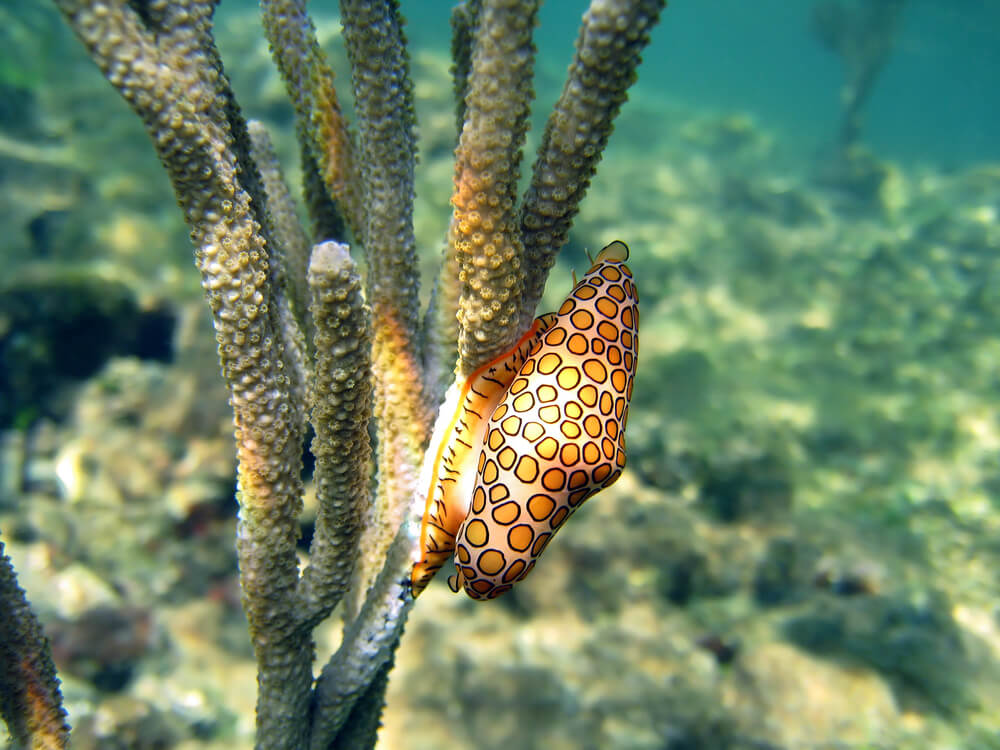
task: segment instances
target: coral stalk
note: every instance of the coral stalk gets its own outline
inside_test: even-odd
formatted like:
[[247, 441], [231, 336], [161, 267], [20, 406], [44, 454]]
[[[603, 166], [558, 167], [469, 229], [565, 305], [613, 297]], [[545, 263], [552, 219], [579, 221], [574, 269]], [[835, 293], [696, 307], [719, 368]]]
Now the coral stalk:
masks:
[[511, 346], [519, 334], [519, 301], [523, 286], [521, 263], [524, 249], [516, 219], [516, 194], [521, 152], [527, 128], [528, 107], [533, 96], [532, 79], [534, 56], [532, 37], [539, 3], [525, 0], [484, 0], [478, 18], [465, 94], [465, 121], [456, 152], [454, 206], [449, 242], [458, 261], [462, 292], [459, 300], [458, 319], [460, 326], [458, 371], [463, 377]]
[[372, 312], [373, 343], [372, 354], [378, 446], [376, 499], [363, 537], [357, 592], [363, 595], [375, 579], [409, 506], [431, 419], [422, 388], [423, 376], [419, 353], [419, 274], [412, 220], [413, 200], [413, 173], [416, 155], [412, 85], [398, 4], [393, 1], [341, 0], [345, 44], [351, 64], [359, 132], [363, 225], [361, 236], [369, 266], [367, 293]]
[[312, 294], [312, 314], [317, 323], [315, 378], [311, 392], [312, 413], [311, 419], [315, 432], [311, 450], [316, 462], [314, 474], [318, 504], [315, 534], [310, 550], [310, 563], [303, 573], [299, 588], [304, 617], [312, 627], [326, 617], [347, 591], [357, 556], [361, 517], [370, 497], [371, 453], [368, 426], [372, 414], [369, 312], [361, 296], [361, 280], [346, 245], [329, 241], [314, 248], [309, 271], [309, 284]]
[[13, 567], [0, 541], [0, 712], [14, 741], [14, 747], [38, 750], [60, 750], [69, 746], [69, 731], [55, 667], [52, 660], [48, 642], [37, 619], [31, 610], [24, 592], [17, 584]]
[[648, 43], [650, 30], [657, 22], [666, 0], [594, 0], [584, 16], [566, 83], [546, 126], [530, 183], [520, 208], [520, 223], [525, 250], [523, 263], [525, 292], [521, 300], [520, 327], [523, 331], [529, 325], [558, 252], [566, 243], [573, 220], [585, 195], [612, 132], [614, 121], [627, 98], [627, 92], [636, 79], [642, 51]]
[[150, 3], [141, 15], [128, 2], [90, 3], [79, 0], [60, 0], [58, 5], [105, 74], [143, 120], [164, 163], [189, 226], [204, 289], [212, 312], [223, 376], [229, 388], [237, 442], [239, 516], [237, 542], [243, 602], [259, 667], [258, 744], [268, 748], [301, 747], [306, 729], [298, 718], [307, 710], [311, 679], [311, 650], [294, 613], [294, 594], [299, 572], [295, 548], [301, 504], [301, 429], [292, 406], [284, 347], [274, 321], [277, 313], [270, 286], [264, 229], [266, 204], [256, 167], [250, 157], [246, 125], [236, 107], [210, 33], [215, 3], [190, 0]]
[[361, 211], [358, 172], [354, 149], [334, 86], [334, 75], [316, 38], [314, 25], [307, 14], [304, 0], [261, 0], [262, 24], [276, 64], [284, 80], [296, 114], [296, 127], [305, 152], [315, 164], [328, 195], [336, 201], [352, 230], [356, 233], [362, 230], [363, 218]]

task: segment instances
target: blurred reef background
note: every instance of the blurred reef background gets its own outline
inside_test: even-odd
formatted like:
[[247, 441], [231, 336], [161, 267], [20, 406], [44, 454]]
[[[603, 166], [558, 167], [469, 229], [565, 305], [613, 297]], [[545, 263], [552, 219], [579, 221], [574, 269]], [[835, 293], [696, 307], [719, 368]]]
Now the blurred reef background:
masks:
[[[629, 467], [621, 481], [583, 508], [531, 577], [500, 601], [479, 605], [435, 580], [413, 611], [390, 684], [381, 746], [388, 748], [705, 749], [1000, 748], [1000, 239], [1000, 7], [972, 1], [674, 0], [664, 14], [541, 307], [551, 309], [589, 265], [585, 256], [617, 238], [629, 243], [642, 302], [641, 357], [628, 431]], [[0, 529], [21, 580], [51, 639], [78, 748], [238, 748], [252, 746], [255, 667], [239, 602], [234, 542], [234, 460], [231, 419], [186, 227], [141, 124], [104, 80], [49, 3], [5, 0], [0, 9]], [[429, 280], [449, 218], [454, 134], [446, 2], [405, 2], [419, 120], [416, 229]], [[225, 1], [216, 16], [217, 41], [245, 113], [269, 124], [291, 184], [300, 184], [291, 110], [263, 39], [255, 3]], [[542, 118], [559, 91], [584, 3], [559, 0], [542, 7], [535, 115]], [[309, 8], [342, 81], [347, 71], [334, 4], [315, 2]]]

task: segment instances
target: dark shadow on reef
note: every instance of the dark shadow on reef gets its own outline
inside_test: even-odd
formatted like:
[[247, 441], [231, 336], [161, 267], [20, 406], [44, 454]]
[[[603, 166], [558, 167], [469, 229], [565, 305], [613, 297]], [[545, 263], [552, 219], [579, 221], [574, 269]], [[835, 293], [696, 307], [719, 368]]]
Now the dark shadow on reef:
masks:
[[0, 288], [0, 428], [14, 426], [25, 427], [42, 416], [61, 418], [68, 404], [58, 396], [68, 385], [94, 375], [111, 356], [131, 356], [158, 361], [170, 362], [175, 321], [173, 312], [166, 306], [143, 311], [129, 288], [124, 284], [81, 271], [39, 269], [12, 278]]
[[971, 642], [969, 636], [964, 636], [951, 614], [951, 603], [943, 592], [933, 592], [921, 601], [913, 602], [898, 596], [883, 595], [853, 598], [823, 597], [815, 600], [810, 612], [790, 618], [785, 624], [784, 632], [792, 643], [816, 654], [873, 669], [885, 676], [901, 705], [921, 711], [933, 711], [948, 714], [974, 707], [975, 698], [968, 688], [979, 664], [988, 659], [985, 646]]

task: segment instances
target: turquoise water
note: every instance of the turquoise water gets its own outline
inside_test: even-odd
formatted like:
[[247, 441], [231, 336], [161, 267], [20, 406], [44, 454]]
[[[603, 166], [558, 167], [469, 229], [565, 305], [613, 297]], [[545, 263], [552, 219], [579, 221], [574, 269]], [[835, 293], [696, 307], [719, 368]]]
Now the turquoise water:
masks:
[[[809, 0], [765, 0], [749, 3], [738, 0], [675, 0], [669, 4], [645, 54], [639, 85], [646, 92], [718, 112], [745, 111], [780, 133], [783, 140], [806, 151], [822, 148], [835, 132], [842, 69], [836, 57], [821, 46], [810, 30]], [[995, 124], [1000, 118], [1000, 97], [994, 84], [1000, 72], [1000, 8], [988, 2], [949, 2], [945, 0], [912, 0], [904, 10], [895, 49], [872, 95], [866, 140], [887, 157], [954, 167], [1000, 158], [1000, 138]], [[539, 17], [539, 56], [551, 65], [568, 64], [584, 2], [545, 2]], [[414, 41], [448, 42], [439, 20], [447, 15], [450, 3], [404, 3]]]

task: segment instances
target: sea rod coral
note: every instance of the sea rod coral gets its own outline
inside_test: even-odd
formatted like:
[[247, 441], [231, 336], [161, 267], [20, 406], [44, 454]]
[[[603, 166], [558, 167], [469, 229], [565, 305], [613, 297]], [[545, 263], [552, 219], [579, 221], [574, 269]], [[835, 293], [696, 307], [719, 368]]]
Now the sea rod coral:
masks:
[[[452, 16], [458, 124], [453, 212], [440, 272], [428, 310], [419, 310], [417, 254], [412, 220], [415, 116], [402, 19], [395, 1], [341, 0], [341, 15], [354, 95], [355, 129], [349, 129], [303, 0], [261, 0], [264, 29], [295, 110], [311, 228], [301, 228], [264, 127], [245, 121], [231, 89], [211, 32], [216, 0], [56, 0], [56, 4], [110, 82], [141, 117], [170, 179], [191, 233], [233, 411], [238, 458], [238, 554], [243, 604], [258, 665], [257, 748], [370, 747], [374, 744], [392, 657], [414, 598], [410, 583], [424, 501], [417, 480], [428, 446], [433, 416], [451, 380], [460, 381], [515, 343], [531, 323], [547, 277], [595, 171], [664, 0], [593, 0], [583, 19], [567, 82], [546, 126], [528, 189], [519, 202], [517, 188], [531, 97], [537, 0], [468, 0]], [[310, 422], [319, 510], [307, 566], [300, 572], [295, 549], [303, 492], [301, 474], [303, 443]], [[24, 746], [65, 746], [65, 732], [33, 735], [38, 706], [25, 700], [4, 708], [8, 726]], [[341, 603], [346, 624], [342, 643], [314, 680], [312, 630]], [[53, 672], [39, 637], [30, 656], [41, 675]], [[368, 278], [362, 283], [346, 241], [363, 251]], [[45, 709], [63, 726], [57, 690]], [[3, 598], [19, 595], [12, 573]], [[12, 606], [31, 631], [30, 611]]]

